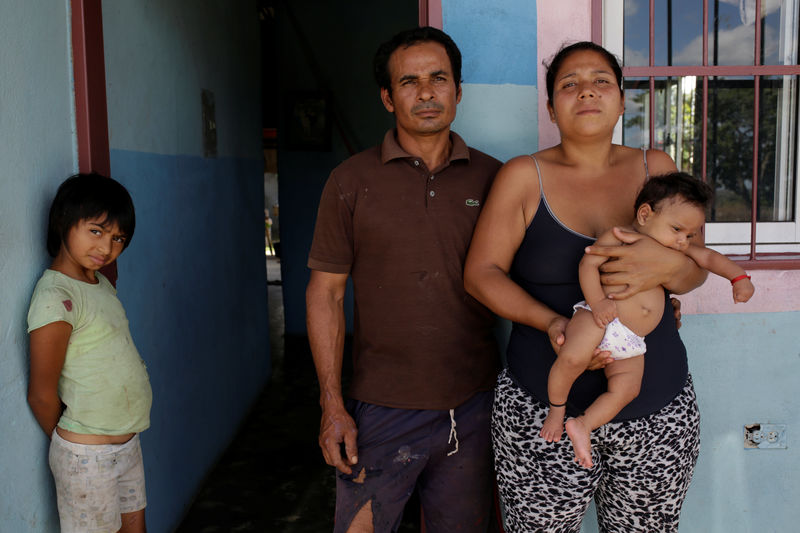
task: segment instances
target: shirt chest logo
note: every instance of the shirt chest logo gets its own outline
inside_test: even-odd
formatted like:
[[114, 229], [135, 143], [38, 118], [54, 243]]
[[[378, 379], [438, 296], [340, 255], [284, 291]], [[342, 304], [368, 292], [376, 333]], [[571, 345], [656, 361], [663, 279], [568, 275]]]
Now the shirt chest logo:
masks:
[[465, 203], [466, 206], [471, 207], [476, 207], [480, 206], [480, 202], [478, 200], [472, 199], [467, 199]]

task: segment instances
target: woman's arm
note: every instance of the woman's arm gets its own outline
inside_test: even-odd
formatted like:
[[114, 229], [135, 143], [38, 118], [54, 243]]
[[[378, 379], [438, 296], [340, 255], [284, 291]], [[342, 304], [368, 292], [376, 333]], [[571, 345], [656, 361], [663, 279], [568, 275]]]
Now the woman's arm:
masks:
[[63, 407], [57, 391], [58, 383], [65, 360], [67, 347], [72, 330], [72, 326], [68, 322], [58, 321], [33, 330], [30, 334], [30, 378], [28, 392], [28, 402], [37, 421], [49, 439], [57, 424], [62, 412]]
[[465, 264], [464, 278], [466, 291], [501, 317], [547, 332], [555, 349], [563, 343], [563, 334], [567, 319], [536, 300], [507, 276], [513, 259], [524, 237], [526, 230], [538, 207], [539, 187], [534, 162], [528, 157], [524, 156], [510, 160], [498, 173], [477, 223]]

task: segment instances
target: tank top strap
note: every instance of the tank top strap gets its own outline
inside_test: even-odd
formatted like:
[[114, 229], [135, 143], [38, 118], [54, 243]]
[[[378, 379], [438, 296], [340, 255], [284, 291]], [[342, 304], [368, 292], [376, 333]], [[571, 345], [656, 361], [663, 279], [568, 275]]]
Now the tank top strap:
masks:
[[539, 184], [540, 190], [540, 198], [544, 198], [544, 194], [540, 167], [538, 161], [535, 156], [536, 155], [530, 154], [529, 156], [534, 162], [536, 167]]
[[643, 155], [644, 167], [646, 175], [646, 181], [649, 180], [649, 171], [647, 162], [647, 158], [646, 156], [647, 150], [646, 148], [642, 148]]

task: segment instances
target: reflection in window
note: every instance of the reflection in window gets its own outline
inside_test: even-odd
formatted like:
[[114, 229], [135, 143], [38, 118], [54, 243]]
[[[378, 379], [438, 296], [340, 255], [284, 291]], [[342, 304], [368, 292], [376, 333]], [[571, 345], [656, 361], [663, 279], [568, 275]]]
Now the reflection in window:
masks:
[[[702, 50], [703, 4], [696, 0], [667, 0], [654, 2], [654, 66], [698, 66], [703, 64]], [[708, 48], [708, 65], [753, 65], [755, 48], [755, 0], [709, 1]], [[772, 65], [787, 65], [795, 63], [797, 40], [790, 37], [797, 35], [797, 7], [793, 1], [762, 0], [761, 36], [759, 64]], [[647, 66], [649, 62], [649, 0], [624, 0], [624, 46], [623, 61], [626, 66]]]

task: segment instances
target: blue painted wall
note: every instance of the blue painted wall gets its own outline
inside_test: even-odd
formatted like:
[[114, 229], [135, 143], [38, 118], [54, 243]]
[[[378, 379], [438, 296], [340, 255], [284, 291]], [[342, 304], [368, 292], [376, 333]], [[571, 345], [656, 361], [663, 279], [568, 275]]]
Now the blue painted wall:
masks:
[[36, 281], [49, 262], [45, 247], [47, 209], [58, 184], [76, 169], [77, 159], [73, 137], [74, 126], [67, 2], [35, 1], [5, 2], [0, 10], [0, 139], [0, 231], [0, 352], [0, 501], [0, 532], [50, 532], [58, 530], [54, 491], [47, 463], [48, 440], [32, 416], [26, 401], [28, 374], [28, 345], [26, 317], [30, 296]]
[[[129, 315], [133, 337], [150, 373], [154, 396], [151, 428], [142, 434], [148, 490], [148, 530], [162, 533], [176, 526], [203, 478], [229, 442], [269, 375], [270, 366], [263, 226], [263, 166], [261, 149], [260, 46], [256, 2], [166, 0], [158, 2], [104, 2], [103, 9], [112, 175], [129, 188], [137, 209], [137, 232], [130, 246], [119, 260], [119, 295]], [[218, 144], [217, 158], [203, 158], [201, 92], [204, 88], [214, 93]]]

